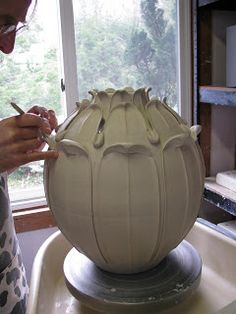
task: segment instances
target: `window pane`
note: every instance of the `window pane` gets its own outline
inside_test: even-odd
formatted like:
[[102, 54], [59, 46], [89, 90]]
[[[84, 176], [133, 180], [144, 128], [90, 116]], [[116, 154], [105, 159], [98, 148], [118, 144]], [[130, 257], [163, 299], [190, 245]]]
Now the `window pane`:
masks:
[[[57, 0], [38, 0], [36, 12], [29, 26], [29, 29], [20, 34], [17, 38], [14, 52], [10, 55], [1, 55], [2, 61], [0, 65], [1, 70], [0, 83], [0, 118], [16, 115], [16, 113], [9, 104], [12, 100], [26, 111], [31, 108], [35, 103], [55, 110], [59, 120], [64, 120], [65, 114], [63, 108], [60, 88], [58, 52], [59, 52], [57, 13]], [[44, 195], [43, 184], [43, 161], [22, 166], [12, 173], [9, 177], [9, 190], [12, 203], [21, 200], [40, 198], [41, 202]]]
[[102, 0], [73, 0], [75, 23], [76, 46], [79, 92], [80, 98], [88, 98], [87, 92], [92, 89], [104, 89], [109, 87], [118, 88], [129, 86], [134, 88], [147, 87], [153, 88], [151, 94], [162, 98], [166, 97], [168, 103], [178, 112], [177, 82], [177, 59], [176, 38], [177, 34], [176, 7], [176, 1], [172, 0], [159, 1], [157, 0], [125, 0], [118, 1]]

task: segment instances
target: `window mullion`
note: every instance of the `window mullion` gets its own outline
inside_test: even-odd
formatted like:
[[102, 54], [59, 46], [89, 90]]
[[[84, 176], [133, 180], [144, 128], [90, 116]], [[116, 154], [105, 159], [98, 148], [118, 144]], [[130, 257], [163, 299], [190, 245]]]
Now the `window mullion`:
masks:
[[69, 114], [75, 109], [75, 104], [78, 100], [77, 66], [76, 59], [75, 36], [74, 28], [74, 24], [73, 7], [72, 0], [58, 0], [59, 16], [59, 21], [61, 41], [61, 59], [62, 65], [63, 81], [65, 85], [65, 99], [67, 114]]
[[191, 43], [191, 1], [179, 0], [177, 2], [177, 14], [178, 36], [178, 41], [177, 39], [178, 47], [178, 84], [179, 106], [179, 112], [182, 118], [186, 120], [190, 126], [192, 123], [192, 82], [192, 66]]

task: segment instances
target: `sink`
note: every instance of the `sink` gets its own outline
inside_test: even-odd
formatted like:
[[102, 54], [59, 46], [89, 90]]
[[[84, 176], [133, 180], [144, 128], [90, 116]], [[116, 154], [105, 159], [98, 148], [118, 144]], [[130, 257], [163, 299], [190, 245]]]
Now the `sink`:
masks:
[[[198, 222], [196, 222], [186, 238], [199, 252], [203, 261], [202, 275], [200, 285], [194, 294], [183, 302], [172, 308], [161, 313], [166, 314], [236, 314], [236, 241]], [[32, 270], [27, 314], [97, 314], [102, 313], [87, 308], [84, 306], [69, 293], [65, 284], [63, 272], [63, 263], [65, 257], [72, 247], [60, 231], [57, 231], [46, 240], [39, 250], [35, 258]]]

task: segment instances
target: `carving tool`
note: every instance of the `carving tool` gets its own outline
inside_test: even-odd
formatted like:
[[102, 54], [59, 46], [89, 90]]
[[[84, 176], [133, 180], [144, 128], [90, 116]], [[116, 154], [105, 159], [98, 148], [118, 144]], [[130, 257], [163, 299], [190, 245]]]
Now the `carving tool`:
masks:
[[11, 105], [20, 115], [25, 113], [16, 103], [12, 102], [10, 102]]
[[[45, 133], [40, 130], [40, 139], [41, 139], [46, 142], [47, 142], [47, 144], [51, 147], [53, 147], [53, 141], [50, 135], [45, 134]], [[14, 102], [10, 102], [11, 106], [21, 115], [25, 113], [26, 112], [15, 103]]]

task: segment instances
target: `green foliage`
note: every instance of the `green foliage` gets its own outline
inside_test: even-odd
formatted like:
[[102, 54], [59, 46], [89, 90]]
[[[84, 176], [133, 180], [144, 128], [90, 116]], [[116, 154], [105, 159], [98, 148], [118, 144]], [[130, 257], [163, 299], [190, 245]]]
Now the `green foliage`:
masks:
[[167, 1], [169, 11], [168, 20], [164, 10], [160, 5], [158, 0], [137, 0], [140, 7], [140, 13], [136, 10], [136, 15], [129, 19], [120, 19], [116, 17], [103, 15], [102, 2], [96, 2], [96, 7], [93, 12], [87, 10], [91, 14], [86, 13], [86, 3], [84, 3], [83, 11], [76, 20], [76, 42], [78, 79], [80, 98], [88, 97], [87, 93], [91, 88], [99, 89], [103, 89], [108, 87], [119, 88], [126, 86], [131, 86], [135, 88], [144, 87], [152, 87], [153, 94], [161, 98], [166, 97], [168, 102], [175, 108], [177, 104], [176, 50], [175, 45], [176, 41], [175, 24], [173, 20], [176, 5], [175, 1]]
[[43, 184], [43, 177], [42, 172], [43, 170], [43, 166], [36, 162], [29, 165], [24, 165], [18, 168], [8, 176], [8, 184], [10, 189], [16, 189], [30, 187], [38, 185]]
[[15, 111], [9, 107], [10, 100], [20, 104], [24, 110], [28, 110], [32, 105], [37, 104], [52, 108], [59, 114], [61, 113], [60, 94], [60, 88], [58, 74], [57, 52], [55, 48], [47, 48], [45, 52], [41, 44], [42, 40], [41, 35], [43, 31], [39, 25], [34, 23], [31, 30], [25, 32], [17, 38], [17, 41], [14, 53], [9, 56], [4, 56], [3, 62], [0, 66], [1, 73], [0, 80], [0, 117], [3, 118], [15, 114]]
[[124, 56], [127, 43], [127, 34], [130, 33], [128, 24], [120, 23], [110, 19], [96, 20], [92, 17], [88, 17], [87, 19], [79, 20], [76, 25], [76, 29], [78, 30], [76, 40], [76, 47], [78, 58], [78, 77], [80, 96], [84, 98], [87, 97], [88, 90], [93, 88], [102, 89], [109, 87], [119, 88], [128, 85], [133, 85], [135, 82], [135, 77], [131, 75], [130, 70], [126, 65], [124, 68]]
[[164, 18], [164, 10], [158, 7], [160, 1], [156, 0], [141, 0], [141, 11], [142, 17], [147, 28], [147, 30], [149, 34], [153, 41], [160, 40], [163, 36], [164, 38], [165, 34], [167, 26], [167, 22]]
[[[176, 40], [176, 34], [174, 25], [169, 25], [164, 16], [164, 10], [159, 5], [159, 0], [141, 0], [141, 13], [144, 25], [143, 28], [136, 30], [132, 35], [128, 44], [126, 52], [126, 59], [129, 65], [134, 65], [138, 70], [139, 75], [146, 82], [147, 86], [151, 86], [154, 94], [159, 96], [161, 98], [167, 97], [168, 102], [174, 107], [177, 105], [177, 88], [176, 81], [177, 83], [176, 62], [176, 50], [175, 46]], [[172, 6], [172, 11], [175, 11], [175, 5]]]

